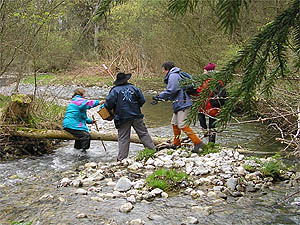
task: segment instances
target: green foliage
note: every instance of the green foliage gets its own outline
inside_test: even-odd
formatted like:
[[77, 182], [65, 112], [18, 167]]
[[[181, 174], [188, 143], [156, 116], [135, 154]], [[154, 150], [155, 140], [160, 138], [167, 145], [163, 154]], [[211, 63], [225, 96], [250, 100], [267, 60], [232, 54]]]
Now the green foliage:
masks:
[[32, 110], [31, 119], [29, 122], [29, 127], [33, 128], [42, 129], [60, 129], [66, 108], [66, 106], [62, 106], [54, 102], [47, 101], [44, 99], [40, 99], [36, 98], [32, 107]]
[[[36, 78], [36, 80], [37, 84], [42, 85], [44, 85], [55, 84], [56, 76], [57, 75], [51, 74], [39, 74]], [[22, 83], [29, 84], [35, 84], [35, 77], [32, 75], [28, 76], [27, 76], [23, 78]]]
[[31, 225], [34, 223], [32, 222], [22, 222], [10, 221], [8, 222], [12, 225]]
[[262, 165], [261, 172], [262, 172], [264, 176], [279, 177], [280, 175], [281, 165], [281, 161], [272, 160], [268, 162], [267, 162]]
[[255, 172], [256, 170], [254, 166], [248, 164], [244, 164], [246, 165], [243, 165], [243, 168], [248, 171], [251, 172]]
[[220, 147], [219, 145], [212, 142], [210, 142], [204, 146], [202, 151], [198, 153], [201, 155], [206, 155], [212, 153], [216, 153], [220, 152]]
[[150, 158], [154, 158], [154, 153], [155, 155], [156, 150], [152, 149], [145, 148], [145, 149], [139, 152], [136, 158], [136, 161], [140, 161], [144, 160], [146, 161]]
[[234, 0], [236, 1], [228, 0], [218, 0], [216, 6], [216, 13], [218, 16], [219, 22], [218, 20], [219, 25], [224, 31], [229, 33], [232, 34], [233, 32], [240, 23], [240, 12], [242, 7], [248, 7], [248, 4], [249, 0]]
[[151, 187], [154, 188], [159, 188], [166, 191], [171, 190], [175, 188], [178, 188], [178, 184], [179, 184], [183, 181], [188, 179], [188, 175], [186, 173], [182, 172], [178, 172], [175, 170], [170, 170], [160, 169], [155, 171], [154, 171], [152, 175], [148, 176], [146, 179], [146, 184]]
[[174, 150], [168, 150], [167, 155], [172, 155], [174, 152]]
[[8, 96], [0, 95], [0, 108], [4, 107], [5, 106], [9, 103], [10, 99], [10, 97]]

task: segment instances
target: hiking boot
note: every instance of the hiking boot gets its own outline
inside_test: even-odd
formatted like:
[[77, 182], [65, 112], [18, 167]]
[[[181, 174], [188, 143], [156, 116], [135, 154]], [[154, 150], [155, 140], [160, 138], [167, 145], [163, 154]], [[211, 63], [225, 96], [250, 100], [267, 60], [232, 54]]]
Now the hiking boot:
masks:
[[192, 151], [193, 153], [197, 153], [201, 152], [203, 148], [205, 145], [202, 141], [201, 142], [195, 145]]
[[177, 145], [173, 144], [169, 146], [170, 149], [174, 149], [175, 150], [181, 147], [181, 145]]
[[216, 141], [216, 134], [213, 134], [209, 135], [209, 142], [215, 143]]

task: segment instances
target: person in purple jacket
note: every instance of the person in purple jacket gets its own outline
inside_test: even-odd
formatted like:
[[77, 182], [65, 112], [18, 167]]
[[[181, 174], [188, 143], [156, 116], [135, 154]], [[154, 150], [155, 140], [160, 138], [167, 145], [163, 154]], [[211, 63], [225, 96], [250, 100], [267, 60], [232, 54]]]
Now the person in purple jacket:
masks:
[[77, 88], [74, 92], [73, 96], [71, 101], [67, 107], [64, 118], [63, 123], [63, 129], [70, 133], [77, 138], [79, 138], [75, 140], [74, 149], [81, 149], [84, 153], [90, 146], [90, 136], [89, 129], [86, 124], [91, 124], [97, 122], [87, 117], [86, 111], [103, 103], [98, 100], [89, 100], [85, 99], [85, 90], [82, 88]]
[[172, 101], [173, 115], [171, 120], [174, 136], [173, 144], [172, 148], [177, 148], [181, 146], [181, 131], [183, 131], [189, 138], [193, 143], [194, 145], [192, 152], [196, 153], [200, 152], [205, 145], [201, 139], [197, 136], [187, 122], [187, 116], [190, 110], [193, 103], [190, 97], [183, 89], [179, 87], [179, 83], [182, 78], [180, 74], [181, 69], [175, 66], [173, 62], [164, 62], [162, 65], [162, 71], [165, 76], [164, 78], [164, 82], [166, 85], [166, 89], [160, 93], [156, 96], [153, 96], [153, 100], [157, 102], [161, 100], [168, 100]]

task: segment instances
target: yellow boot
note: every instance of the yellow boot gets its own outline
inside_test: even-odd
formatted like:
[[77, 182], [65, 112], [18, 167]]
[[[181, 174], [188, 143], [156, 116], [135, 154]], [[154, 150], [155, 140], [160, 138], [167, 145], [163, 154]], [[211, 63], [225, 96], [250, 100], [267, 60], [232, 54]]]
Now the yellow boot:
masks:
[[200, 149], [202, 149], [205, 145], [202, 141], [194, 132], [189, 126], [187, 126], [182, 129], [184, 133], [188, 136], [193, 143], [194, 145], [194, 150], [193, 148], [192, 152], [197, 153], [198, 153]]
[[180, 128], [176, 125], [173, 125], [173, 129], [174, 137], [173, 143], [177, 148], [177, 146], [180, 147], [181, 145], [181, 140], [180, 135], [181, 137], [181, 132]]

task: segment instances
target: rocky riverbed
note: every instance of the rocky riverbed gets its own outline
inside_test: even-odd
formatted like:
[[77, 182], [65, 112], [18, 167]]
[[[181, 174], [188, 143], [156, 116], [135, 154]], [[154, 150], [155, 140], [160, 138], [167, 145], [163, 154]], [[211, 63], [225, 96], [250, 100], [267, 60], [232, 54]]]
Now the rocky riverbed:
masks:
[[[142, 161], [136, 161], [132, 158], [126, 159], [121, 162], [105, 163], [90, 162], [81, 167], [75, 172], [71, 172], [59, 182], [59, 189], [68, 189], [71, 195], [80, 195], [94, 202], [99, 202], [99, 204], [109, 201], [119, 201], [119, 206], [110, 210], [115, 210], [115, 213], [110, 212], [110, 214], [119, 214], [124, 215], [124, 218], [128, 217], [128, 220], [117, 218], [111, 218], [111, 221], [103, 224], [129, 224], [133, 225], [146, 224], [202, 224], [202, 217], [217, 214], [219, 209], [220, 205], [237, 204], [245, 204], [251, 207], [253, 194], [263, 193], [267, 190], [272, 190], [274, 184], [279, 182], [270, 177], [264, 176], [261, 171], [261, 164], [257, 163], [255, 159], [248, 159], [243, 155], [231, 149], [224, 148], [218, 153], [211, 153], [204, 156], [200, 156], [182, 149], [171, 151], [167, 149], [155, 153], [155, 157]], [[165, 223], [161, 222], [162, 218], [153, 213], [146, 213], [138, 218], [130, 219], [130, 214], [135, 214], [134, 207], [140, 204], [149, 204], [157, 199], [171, 199], [175, 196], [183, 196], [190, 198], [193, 202], [188, 206], [184, 206], [190, 213], [189, 217], [182, 214], [181, 220], [173, 223]], [[188, 174], [190, 179], [179, 184], [180, 190], [178, 193], [170, 192], [166, 192], [158, 188], [152, 188], [146, 185], [145, 178], [159, 168], [171, 169], [183, 171]], [[288, 188], [299, 188], [300, 176], [300, 172], [284, 171], [280, 171], [280, 182]], [[291, 200], [290, 205], [293, 209], [294, 213], [299, 216], [296, 222], [300, 222], [300, 194], [298, 193]], [[80, 220], [88, 220], [89, 215], [85, 213], [79, 213], [74, 216]], [[53, 199], [53, 196], [46, 194], [41, 199]], [[260, 159], [263, 163], [268, 162], [273, 160], [273, 158]], [[256, 170], [252, 172], [246, 170], [247, 166], [250, 166]], [[253, 221], [257, 221], [255, 217]]]

